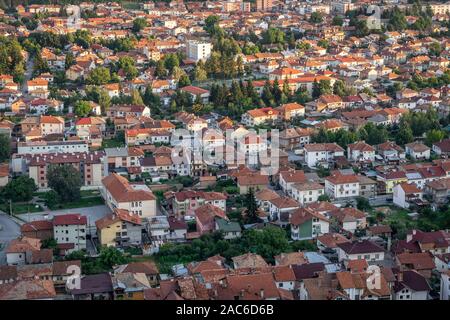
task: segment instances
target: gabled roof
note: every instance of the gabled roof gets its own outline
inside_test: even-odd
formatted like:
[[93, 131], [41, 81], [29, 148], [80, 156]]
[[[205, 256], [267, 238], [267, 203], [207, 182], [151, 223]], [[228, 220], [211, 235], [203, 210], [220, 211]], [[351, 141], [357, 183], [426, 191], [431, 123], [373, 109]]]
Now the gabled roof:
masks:
[[337, 244], [337, 246], [349, 255], [354, 254], [360, 254], [371, 253], [384, 252], [384, 249], [372, 242], [367, 240], [359, 240], [357, 241]]

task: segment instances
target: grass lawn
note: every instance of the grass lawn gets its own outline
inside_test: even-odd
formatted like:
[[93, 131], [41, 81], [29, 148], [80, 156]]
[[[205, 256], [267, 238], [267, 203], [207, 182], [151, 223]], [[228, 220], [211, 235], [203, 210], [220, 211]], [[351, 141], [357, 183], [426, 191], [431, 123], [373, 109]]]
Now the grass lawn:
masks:
[[96, 190], [82, 190], [81, 189], [80, 194], [82, 198], [91, 197], [96, 197], [100, 196], [100, 191]]
[[122, 147], [125, 145], [123, 141], [115, 139], [103, 139], [102, 144], [102, 148], [111, 148]]
[[125, 1], [121, 3], [124, 9], [132, 10], [136, 10], [140, 9], [140, 5], [139, 2]]
[[66, 209], [79, 208], [86, 207], [90, 207], [104, 204], [104, 201], [102, 197], [98, 196], [90, 196], [92, 197], [81, 198], [80, 200], [58, 204], [50, 207], [51, 210]]
[[[32, 204], [20, 203], [13, 203], [12, 206], [12, 210], [14, 214], [22, 214], [30, 212], [30, 213], [43, 211], [42, 207], [38, 205], [37, 206]], [[6, 204], [1, 204], [0, 206], [0, 210], [5, 211], [3, 212], [9, 213], [10, 208], [8, 203]]]

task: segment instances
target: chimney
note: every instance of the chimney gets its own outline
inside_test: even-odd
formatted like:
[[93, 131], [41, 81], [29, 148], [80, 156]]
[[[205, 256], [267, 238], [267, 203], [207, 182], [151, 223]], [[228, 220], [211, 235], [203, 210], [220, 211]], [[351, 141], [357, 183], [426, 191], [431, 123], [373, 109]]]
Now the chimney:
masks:
[[264, 289], [260, 289], [260, 295], [261, 299], [264, 299]]
[[403, 282], [403, 272], [399, 272], [397, 275], [397, 279], [399, 282]]

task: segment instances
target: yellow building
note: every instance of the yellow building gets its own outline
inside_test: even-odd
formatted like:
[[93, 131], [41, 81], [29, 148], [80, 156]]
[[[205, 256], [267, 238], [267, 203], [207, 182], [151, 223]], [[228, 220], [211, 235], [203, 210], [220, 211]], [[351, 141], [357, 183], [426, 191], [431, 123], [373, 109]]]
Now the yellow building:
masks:
[[127, 211], [129, 210], [117, 209], [113, 213], [108, 215], [103, 218], [96, 221], [97, 233], [100, 245], [106, 247], [111, 247], [131, 245], [139, 245], [142, 241], [142, 225], [140, 217], [136, 215], [132, 215]]

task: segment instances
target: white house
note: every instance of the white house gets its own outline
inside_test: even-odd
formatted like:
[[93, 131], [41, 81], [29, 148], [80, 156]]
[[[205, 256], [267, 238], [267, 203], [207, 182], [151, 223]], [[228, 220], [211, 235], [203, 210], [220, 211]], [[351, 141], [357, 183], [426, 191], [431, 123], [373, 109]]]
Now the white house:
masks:
[[305, 162], [310, 168], [314, 168], [318, 166], [318, 165], [327, 166], [334, 161], [336, 157], [340, 156], [344, 156], [344, 149], [335, 143], [323, 143], [321, 144], [307, 144], [304, 146]]
[[299, 204], [296, 201], [289, 197], [281, 197], [270, 200], [270, 217], [272, 221], [276, 221], [280, 219], [281, 214], [285, 212], [289, 212], [299, 208]]
[[430, 151], [431, 149], [427, 146], [421, 143], [417, 142], [413, 142], [405, 145], [405, 150], [406, 154], [410, 156], [413, 159], [418, 160], [422, 160], [429, 159], [430, 157]]
[[355, 174], [349, 175], [336, 174], [325, 178], [325, 193], [334, 199], [340, 199], [359, 196], [360, 190], [360, 183], [358, 178]]
[[420, 274], [414, 270], [407, 270], [409, 271], [404, 271], [397, 274], [397, 280], [394, 286], [395, 295], [394, 296], [394, 300], [429, 300], [429, 292], [431, 289], [426, 279]]
[[307, 180], [303, 170], [291, 170], [287, 171], [284, 171], [280, 173], [279, 178], [279, 182], [280, 186], [284, 193], [288, 195], [292, 195], [292, 186], [295, 184], [305, 183]]
[[357, 142], [352, 144], [349, 144], [347, 148], [347, 156], [350, 161], [359, 162], [373, 162], [375, 159], [375, 148], [369, 145], [363, 141], [362, 141]]
[[383, 261], [385, 252], [384, 249], [372, 242], [367, 240], [357, 240], [357, 241], [342, 243], [337, 244], [338, 248], [338, 258], [340, 262], [344, 261], [353, 260], [357, 260], [364, 259], [369, 262], [372, 261]]
[[130, 184], [126, 178], [122, 177], [115, 173], [113, 173], [102, 179], [102, 185], [103, 183], [102, 194], [108, 206], [112, 211], [116, 208], [128, 210], [132, 214], [138, 215], [145, 218], [157, 216], [156, 203], [156, 198], [150, 190], [145, 184]]
[[440, 286], [441, 290], [440, 295], [440, 300], [450, 300], [450, 271], [446, 271], [446, 272], [441, 273], [441, 277]]
[[66, 214], [64, 215], [58, 215], [53, 218], [53, 228], [54, 238], [58, 244], [68, 245], [72, 245], [70, 249], [65, 252], [69, 254], [71, 250], [76, 251], [86, 249], [87, 217], [80, 214]]
[[395, 185], [393, 189], [393, 203], [398, 206], [402, 208], [409, 208], [410, 204], [415, 201], [422, 200], [423, 193], [416, 185], [416, 184], [404, 182], [399, 184]]
[[306, 182], [304, 183], [298, 183], [291, 186], [291, 191], [293, 199], [303, 205], [310, 203], [317, 202], [319, 199], [319, 197], [325, 194], [324, 186], [316, 182]]

